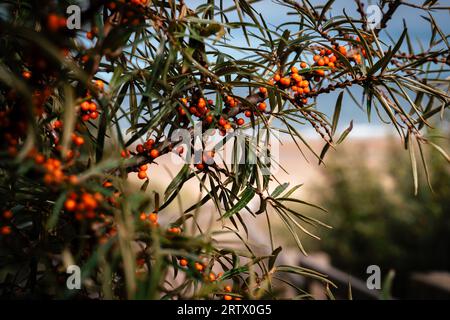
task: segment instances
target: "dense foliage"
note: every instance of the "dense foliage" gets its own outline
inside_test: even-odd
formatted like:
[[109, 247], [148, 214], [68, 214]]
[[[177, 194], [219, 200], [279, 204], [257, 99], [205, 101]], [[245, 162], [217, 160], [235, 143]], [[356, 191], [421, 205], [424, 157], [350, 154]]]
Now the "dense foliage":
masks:
[[[360, 17], [329, 16], [333, 0], [314, 7], [307, 1], [278, 0], [274, 5], [287, 7], [292, 13], [284, 25], [273, 26], [246, 1], [206, 1], [195, 9], [186, 1], [55, 1], [2, 1], [0, 8], [0, 130], [1, 137], [0, 188], [2, 218], [0, 222], [0, 296], [120, 298], [222, 298], [227, 300], [246, 298], [277, 298], [276, 280], [286, 273], [315, 277], [327, 282], [324, 276], [299, 267], [280, 265], [275, 261], [281, 249], [270, 243], [272, 254], [259, 257], [246, 242], [246, 233], [252, 232], [242, 216], [266, 214], [270, 233], [270, 215], [279, 215], [303, 252], [297, 229], [313, 236], [307, 228], [326, 224], [289, 208], [290, 203], [311, 204], [294, 196], [295, 188], [282, 183], [272, 191], [268, 184], [277, 179], [270, 171], [272, 131], [277, 129], [295, 141], [301, 154], [308, 148], [319, 163], [323, 161], [327, 151], [343, 141], [353, 127], [337, 133], [343, 94], [353, 97], [352, 88], [363, 88], [362, 103], [370, 117], [373, 112], [396, 129], [410, 155], [417, 189], [417, 151], [425, 147], [436, 148], [449, 160], [443, 149], [428, 140], [423, 131], [432, 117], [444, 113], [449, 103], [447, 72], [449, 50], [448, 37], [436, 23], [431, 13], [442, 8], [437, 1], [426, 1], [415, 9], [431, 14], [425, 17], [431, 28], [429, 47], [419, 52], [413, 50], [407, 28], [390, 44], [378, 38], [401, 3], [380, 1], [383, 14], [379, 29], [367, 29], [364, 7], [360, 1], [355, 1]], [[232, 143], [239, 128], [254, 129], [243, 139], [244, 155], [242, 161], [226, 164], [218, 155], [220, 150], [209, 149], [195, 159], [195, 122], [202, 124], [201, 133], [211, 129]], [[197, 178], [203, 198], [173, 220], [162, 224], [161, 219], [186, 182]], [[151, 170], [162, 170], [158, 163], [170, 160], [169, 153], [185, 157], [186, 163], [162, 195], [152, 192]], [[82, 290], [68, 290], [66, 286], [66, 267], [74, 263], [82, 268], [83, 286]], [[211, 202], [215, 209], [207, 219], [221, 220], [220, 227], [206, 230], [198, 225], [197, 209]], [[312, 126], [324, 142], [323, 152], [316, 153], [298, 130], [299, 126]], [[339, 91], [333, 115], [329, 116], [317, 111], [316, 97]], [[71, 16], [66, 15], [68, 4], [81, 5], [82, 30], [68, 28]], [[236, 249], [216, 239], [224, 232], [229, 232], [243, 243]], [[231, 37], [237, 32], [243, 33], [248, 47], [235, 47]], [[189, 134], [187, 143], [173, 136], [180, 128]], [[131, 187], [130, 180], [136, 177], [143, 182], [139, 191]], [[233, 149], [234, 158], [239, 157], [237, 144]]]

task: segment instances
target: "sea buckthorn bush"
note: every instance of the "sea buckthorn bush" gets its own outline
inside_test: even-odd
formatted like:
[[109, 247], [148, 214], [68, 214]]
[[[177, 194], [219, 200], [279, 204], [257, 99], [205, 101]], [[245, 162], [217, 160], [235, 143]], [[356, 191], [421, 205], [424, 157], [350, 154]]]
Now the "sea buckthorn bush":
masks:
[[[445, 115], [449, 103], [448, 84], [449, 45], [447, 36], [430, 14], [427, 20], [432, 30], [429, 47], [414, 51], [406, 25], [400, 36], [387, 42], [381, 38], [396, 10], [407, 3], [381, 1], [382, 17], [379, 29], [368, 29], [363, 2], [354, 1], [359, 17], [330, 15], [333, 0], [314, 7], [307, 1], [280, 0], [272, 4], [291, 11], [286, 24], [275, 26], [248, 1], [206, 1], [195, 7], [187, 1], [112, 0], [70, 1], [13, 1], [0, 3], [0, 198], [0, 296], [5, 297], [92, 298], [113, 299], [222, 299], [227, 300], [277, 298], [285, 274], [318, 279], [331, 289], [333, 284], [324, 275], [296, 266], [287, 266], [276, 259], [282, 249], [274, 244], [270, 222], [275, 214], [305, 253], [298, 231], [313, 236], [309, 228], [326, 228], [325, 223], [290, 208], [292, 203], [324, 209], [294, 195], [298, 187], [279, 181], [268, 170], [273, 165], [262, 160], [261, 149], [270, 160], [271, 131], [277, 128], [297, 144], [300, 157], [306, 149], [321, 165], [328, 150], [343, 142], [352, 129], [352, 122], [345, 131], [338, 127], [344, 94], [367, 110], [368, 117], [378, 117], [396, 130], [405, 148], [410, 150], [413, 176], [417, 190], [417, 171], [423, 148], [434, 148], [448, 160], [445, 150], [427, 138], [427, 127], [440, 125], [439, 115]], [[254, 130], [257, 140], [244, 139], [244, 147], [256, 160], [227, 164], [218, 156], [219, 150], [205, 150], [197, 160], [193, 155], [196, 126], [199, 122], [202, 134], [215, 133], [227, 140], [240, 130]], [[255, 229], [247, 226], [247, 218], [255, 219], [259, 214], [267, 217], [271, 254], [261, 255], [253, 250], [247, 239]], [[185, 163], [161, 195], [155, 190], [154, 170], [161, 170], [169, 155], [184, 158]], [[190, 191], [202, 198], [174, 218], [165, 219], [186, 182], [198, 180], [198, 188]], [[66, 283], [68, 266], [76, 264], [81, 268], [83, 287], [79, 290], [68, 290]], [[325, 146], [317, 153], [300, 133], [302, 127], [313, 127]], [[320, 96], [338, 94], [332, 115], [321, 112], [317, 103]], [[72, 4], [81, 8], [81, 29], [69, 27], [74, 16], [66, 10]], [[209, 204], [205, 219], [220, 222], [207, 230], [202, 227], [198, 210]], [[425, 1], [413, 9], [431, 13], [442, 8], [436, 1]], [[241, 243], [237, 248], [217, 239], [226, 231]], [[188, 142], [183, 144], [172, 133], [181, 129], [188, 133]], [[247, 46], [238, 48], [232, 41], [235, 34], [242, 34]], [[300, 297], [310, 297], [294, 285]], [[133, 188], [133, 181], [139, 181], [140, 189]]]

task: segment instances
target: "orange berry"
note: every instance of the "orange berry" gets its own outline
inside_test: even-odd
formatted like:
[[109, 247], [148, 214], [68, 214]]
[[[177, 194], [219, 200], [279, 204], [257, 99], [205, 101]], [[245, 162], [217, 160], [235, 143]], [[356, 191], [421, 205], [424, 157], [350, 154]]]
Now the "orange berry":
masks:
[[76, 201], [72, 199], [67, 199], [64, 204], [65, 209], [68, 211], [74, 211], [77, 205]]
[[147, 171], [148, 169], [148, 165], [144, 164], [143, 166], [142, 164], [139, 168], [140, 171]]
[[267, 95], [267, 88], [263, 87], [260, 87], [259, 90], [259, 92], [265, 95], [266, 93]]
[[216, 275], [215, 274], [211, 272], [209, 275], [209, 280], [212, 282], [216, 280]]
[[281, 79], [280, 82], [283, 86], [289, 86], [291, 81], [290, 78], [286, 77], [285, 77]]
[[226, 121], [225, 119], [221, 117], [218, 122], [219, 125], [221, 126], [225, 126], [227, 122]]
[[156, 149], [152, 149], [150, 152], [150, 156], [153, 158], [157, 158], [160, 154], [160, 152]]
[[183, 258], [184, 259], [180, 259], [179, 262], [180, 266], [185, 267], [188, 265], [188, 260], [187, 260]]
[[92, 40], [94, 36], [92, 32], [91, 33], [90, 31], [86, 33], [86, 37], [87, 39]]
[[158, 215], [155, 213], [151, 213], [150, 215], [149, 213], [148, 219], [154, 224], [156, 224], [158, 219]]
[[138, 178], [142, 180], [146, 179], [147, 177], [147, 172], [145, 171], [139, 171], [138, 174]]
[[298, 73], [298, 69], [294, 66], [292, 67], [291, 68], [291, 72], [294, 73]]
[[59, 29], [59, 17], [55, 14], [49, 14], [47, 18], [47, 26], [50, 31], [55, 32]]
[[45, 160], [45, 157], [41, 154], [37, 154], [34, 159], [36, 164], [43, 164]]
[[244, 112], [246, 113], [244, 113], [246, 117], [250, 118], [252, 114], [252, 112], [248, 110], [246, 111]]
[[325, 75], [325, 71], [323, 70], [316, 70], [316, 74], [320, 76], [324, 76]]
[[325, 62], [323, 58], [321, 58], [317, 61], [317, 65], [320, 66], [324, 66], [325, 64]]
[[136, 147], [136, 152], [141, 153], [145, 152], [144, 151], [144, 146], [142, 144], [138, 144]]
[[204, 270], [204, 266], [200, 263], [199, 262], [195, 262], [195, 269], [200, 272]]
[[339, 46], [338, 50], [342, 55], [346, 55], [347, 51], [347, 49], [343, 46]]
[[228, 285], [224, 287], [224, 291], [227, 292], [231, 292], [232, 291], [232, 287], [229, 285]]
[[55, 122], [53, 124], [53, 128], [58, 129], [62, 128], [62, 126], [63, 124], [61, 120], [55, 120]]
[[204, 168], [204, 164], [202, 163], [198, 163], [200, 164], [196, 164], [195, 167], [199, 170], [203, 170]]
[[337, 59], [335, 55], [332, 55], [329, 59], [330, 62], [332, 63], [336, 62]]
[[101, 80], [99, 79], [95, 81], [95, 85], [98, 89], [103, 90], [104, 88], [104, 82]]
[[145, 221], [147, 219], [147, 215], [145, 213], [141, 213], [139, 217], [139, 218], [141, 221]]
[[281, 78], [279, 74], [276, 74], [273, 79], [273, 80], [277, 82], [280, 81]]
[[316, 63], [321, 57], [319, 55], [314, 55], [313, 59]]
[[236, 122], [237, 124], [238, 125], [243, 125], [245, 122], [245, 120], [241, 118], [239, 118], [239, 120], [238, 118]]
[[266, 110], [266, 106], [267, 107], [265, 102], [262, 102], [258, 104], [258, 109], [263, 112]]
[[69, 178], [69, 183], [73, 185], [74, 185], [78, 184], [79, 180], [78, 182], [78, 177], [75, 175], [70, 175]]
[[98, 114], [99, 115], [97, 111], [94, 111], [89, 114], [90, 118], [94, 120], [98, 118]]
[[233, 299], [232, 296], [228, 295], [224, 295], [224, 300], [225, 300], [229, 301]]
[[200, 98], [198, 102], [198, 106], [199, 108], [203, 108], [206, 107], [206, 102], [204, 98]]
[[123, 158], [128, 158], [130, 154], [128, 151], [129, 150], [124, 150], [120, 151], [120, 156]]
[[73, 143], [74, 141], [75, 145], [80, 146], [84, 144], [85, 142], [83, 137], [79, 136], [75, 136], [73, 139]]
[[103, 183], [103, 187], [108, 188], [113, 186], [113, 185], [110, 181], [106, 181]]
[[4, 226], [0, 229], [0, 233], [3, 235], [7, 235], [11, 234], [12, 231], [10, 226]]
[[305, 62], [301, 62], [300, 65], [301, 68], [307, 68], [307, 64]]
[[4, 218], [9, 220], [10, 219], [13, 217], [13, 214], [11, 210], [6, 210], [3, 212], [3, 216]]
[[95, 209], [98, 205], [97, 201], [96, 200], [92, 194], [88, 193], [83, 193], [82, 197], [81, 198], [83, 199], [81, 199], [87, 210], [88, 209]]
[[28, 80], [30, 79], [32, 75], [31, 72], [27, 71], [23, 71], [22, 75], [23, 77], [24, 78]]

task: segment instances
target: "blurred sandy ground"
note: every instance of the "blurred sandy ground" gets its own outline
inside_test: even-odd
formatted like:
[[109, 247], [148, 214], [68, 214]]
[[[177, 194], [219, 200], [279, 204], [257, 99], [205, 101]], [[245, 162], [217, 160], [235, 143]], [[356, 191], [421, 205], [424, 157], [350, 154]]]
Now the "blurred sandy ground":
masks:
[[[290, 182], [289, 188], [299, 184], [304, 184], [293, 194], [296, 198], [318, 204], [317, 187], [324, 178], [323, 172], [326, 168], [326, 162], [339, 155], [340, 150], [353, 150], [356, 158], [364, 152], [368, 155], [369, 166], [378, 166], [382, 164], [387, 147], [393, 140], [385, 137], [371, 138], [350, 138], [334, 150], [330, 149], [325, 158], [325, 165], [318, 166], [318, 161], [306, 147], [301, 146], [308, 160], [304, 158], [294, 143], [290, 141], [284, 142], [279, 148], [280, 155], [279, 160], [281, 165], [286, 171], [279, 169], [275, 176], [279, 183]], [[199, 193], [199, 180], [194, 177], [183, 186], [178, 198], [173, 201], [171, 205], [160, 212], [160, 225], [165, 225], [175, 220], [188, 208], [199, 201], [207, 192]], [[148, 174], [150, 181], [147, 191], [150, 197], [153, 197], [153, 191], [159, 192], [162, 200], [166, 188], [182, 167], [182, 164], [174, 164], [170, 155], [167, 154], [157, 159], [157, 164], [152, 164], [149, 168]], [[266, 217], [263, 213], [255, 218], [244, 209], [241, 213], [250, 231], [248, 237], [242, 228], [239, 229], [240, 234], [250, 242], [255, 252], [268, 255], [271, 251]], [[223, 227], [217, 211], [211, 201], [198, 210], [199, 224], [205, 233], [211, 226], [215, 230], [219, 230]], [[213, 237], [224, 246], [231, 245], [240, 239], [231, 234]], [[323, 140], [315, 139], [308, 142], [317, 154], [320, 154], [324, 144]], [[275, 247], [284, 243], [289, 235], [287, 231], [282, 234], [275, 234]], [[129, 180], [139, 188], [143, 181], [138, 180], [135, 173], [130, 173]], [[269, 215], [275, 227], [281, 223], [276, 214], [269, 211]], [[259, 200], [255, 198], [248, 206], [255, 209], [259, 209]], [[274, 179], [270, 184], [271, 191], [279, 184]], [[190, 226], [185, 232], [200, 232]], [[298, 257], [285, 257], [293, 263]], [[225, 226], [233, 227], [228, 221]], [[402, 147], [397, 138], [398, 147]], [[273, 228], [277, 231], [281, 228]]]

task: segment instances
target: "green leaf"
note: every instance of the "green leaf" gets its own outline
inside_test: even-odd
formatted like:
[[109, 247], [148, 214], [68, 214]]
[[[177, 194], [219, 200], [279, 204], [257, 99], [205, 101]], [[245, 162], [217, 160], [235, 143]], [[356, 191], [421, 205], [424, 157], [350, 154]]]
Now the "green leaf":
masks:
[[57, 222], [61, 211], [63, 207], [64, 203], [66, 199], [67, 192], [63, 192], [58, 198], [55, 202], [53, 208], [52, 213], [48, 220], [47, 219], [46, 230], [50, 230], [55, 227], [55, 226]]
[[255, 190], [253, 187], [249, 186], [240, 194], [240, 199], [231, 209], [224, 213], [223, 217], [221, 218], [225, 219], [229, 218], [244, 208], [253, 198], [255, 194]]
[[333, 116], [332, 123], [332, 134], [334, 134], [336, 130], [338, 123], [341, 111], [343, 97], [344, 91], [341, 91], [337, 99]]
[[289, 185], [289, 183], [284, 183], [282, 184], [277, 186], [273, 192], [272, 191], [271, 197], [275, 198], [282, 194], [288, 187]]
[[184, 183], [185, 183], [190, 175], [190, 168], [189, 164], [185, 164], [181, 170], [179, 172], [175, 178], [174, 178], [166, 189], [164, 194], [166, 199], [170, 196], [175, 192], [179, 191]]

